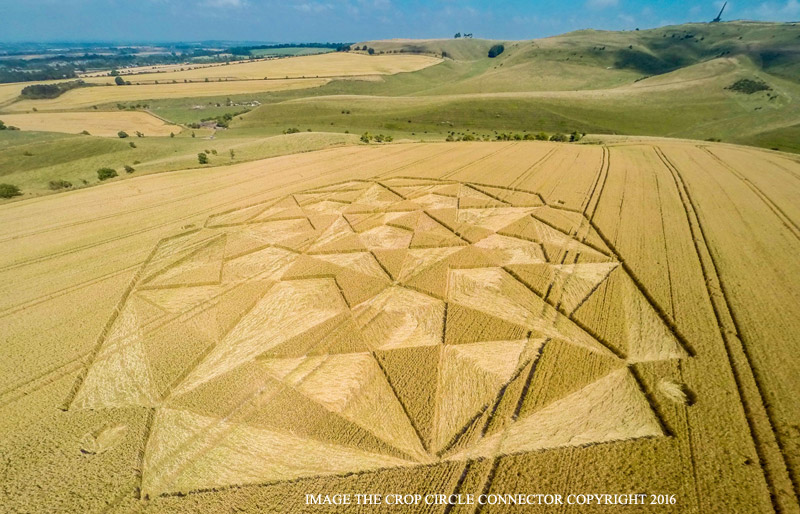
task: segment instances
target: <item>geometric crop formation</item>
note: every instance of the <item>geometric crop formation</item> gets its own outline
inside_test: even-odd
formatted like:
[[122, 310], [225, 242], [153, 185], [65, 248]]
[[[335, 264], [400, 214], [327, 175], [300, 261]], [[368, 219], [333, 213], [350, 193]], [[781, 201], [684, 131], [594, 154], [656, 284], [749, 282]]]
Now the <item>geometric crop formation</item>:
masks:
[[144, 451], [141, 491], [148, 496], [429, 464], [441, 461], [465, 461], [555, 448], [667, 435], [629, 365], [636, 362], [686, 358], [686, 351], [582, 213], [548, 206], [538, 194], [515, 189], [442, 180], [395, 178], [383, 180], [352, 181], [296, 193], [280, 199], [212, 216], [203, 228], [161, 241], [143, 266], [111, 320], [70, 403], [71, 410], [142, 406], [154, 412]]

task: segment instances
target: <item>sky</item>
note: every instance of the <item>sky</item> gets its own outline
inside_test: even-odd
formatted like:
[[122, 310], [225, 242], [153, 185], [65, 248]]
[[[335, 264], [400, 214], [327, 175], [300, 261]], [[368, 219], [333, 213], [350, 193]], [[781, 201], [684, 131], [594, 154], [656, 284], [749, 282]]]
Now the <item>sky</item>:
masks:
[[[543, 37], [586, 28], [617, 30], [654, 27], [696, 21], [708, 21], [715, 17], [722, 1], [570, 0], [251, 0], [0, 0], [0, 42], [39, 41], [118, 41], [122, 42], [215, 40], [281, 42], [355, 42], [374, 39], [451, 37], [457, 32], [473, 33], [474, 37], [511, 40]], [[722, 19], [747, 19], [771, 21], [800, 21], [800, 0], [732, 0]]]

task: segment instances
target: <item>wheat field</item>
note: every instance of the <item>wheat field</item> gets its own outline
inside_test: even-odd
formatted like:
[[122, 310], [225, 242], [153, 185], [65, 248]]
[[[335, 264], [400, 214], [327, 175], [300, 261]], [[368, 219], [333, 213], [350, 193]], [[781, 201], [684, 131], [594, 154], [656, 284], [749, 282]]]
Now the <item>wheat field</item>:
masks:
[[[217, 510], [296, 512], [326, 510], [305, 505], [305, 493], [397, 492], [458, 494], [607, 492], [676, 495], [677, 504], [657, 507], [660, 512], [797, 512], [800, 451], [797, 405], [799, 333], [800, 162], [786, 154], [729, 145], [653, 139], [586, 145], [528, 142], [355, 145], [222, 167], [157, 174], [0, 206], [0, 316], [5, 358], [0, 361], [1, 504], [13, 511], [203, 512]], [[418, 507], [427, 512], [476, 512], [475, 505]], [[506, 512], [507, 507], [486, 505], [480, 512]], [[552, 511], [551, 507], [527, 506], [524, 512]]]
[[86, 131], [93, 135], [111, 137], [117, 137], [119, 131], [124, 131], [132, 135], [139, 131], [146, 136], [167, 136], [171, 133], [177, 134], [183, 129], [179, 126], [168, 123], [148, 113], [142, 112], [60, 112], [53, 113], [2, 114], [2, 120], [8, 125], [15, 126], [23, 130], [57, 132], [79, 134]]
[[[335, 77], [369, 75], [385, 75], [416, 71], [440, 63], [441, 59], [423, 55], [369, 55], [346, 52], [334, 52], [323, 54], [280, 59], [272, 59], [216, 64], [205, 66], [188, 65], [183, 70], [170, 66], [162, 70], [157, 67], [155, 72], [145, 69], [121, 70], [124, 77], [134, 83], [149, 83], [175, 80], [179, 81], [188, 80], [195, 81], [224, 79], [237, 80], [248, 80], [268, 78], [281, 79], [320, 77]], [[94, 83], [113, 83], [113, 77], [87, 77], [86, 81]]]
[[157, 99], [200, 97], [230, 95], [274, 91], [280, 91], [318, 87], [327, 83], [329, 79], [315, 79], [261, 80], [248, 80], [205, 82], [149, 84], [122, 86], [103, 86], [74, 89], [56, 98], [37, 100], [23, 99], [5, 106], [3, 110], [9, 112], [30, 112], [35, 108], [42, 111], [52, 111], [72, 109], [85, 109], [93, 106], [112, 103]]
[[36, 108], [42, 110], [78, 109], [109, 103], [145, 100], [232, 95], [320, 87], [334, 78], [365, 78], [417, 71], [442, 62], [437, 58], [420, 55], [370, 55], [334, 52], [326, 54], [228, 64], [216, 64], [204, 66], [188, 65], [184, 68], [174, 66], [145, 70], [123, 70], [123, 77], [132, 84], [124, 87], [115, 86], [114, 77], [94, 74], [83, 76], [82, 80], [97, 87], [74, 89], [54, 99], [17, 99], [24, 86], [59, 82], [51, 81], [0, 84], [0, 104], [5, 112], [26, 112]]

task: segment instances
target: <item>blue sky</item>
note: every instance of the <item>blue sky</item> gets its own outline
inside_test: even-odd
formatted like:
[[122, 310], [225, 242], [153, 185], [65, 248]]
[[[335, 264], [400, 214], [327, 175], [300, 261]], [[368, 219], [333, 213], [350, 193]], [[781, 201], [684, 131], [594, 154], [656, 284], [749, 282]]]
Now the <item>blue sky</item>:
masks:
[[[612, 30], [654, 27], [691, 21], [707, 21], [714, 17], [722, 2], [615, 0], [429, 0], [155, 0], [0, 0], [0, 41], [107, 40], [136, 41], [191, 41], [215, 39], [291, 42], [296, 41], [354, 41], [399, 37], [451, 37], [456, 31], [471, 32], [477, 37], [504, 39], [526, 39], [551, 35], [584, 28], [592, 28]], [[772, 0], [756, 1], [732, 0], [726, 10], [725, 19], [750, 19], [776, 21], [800, 20], [800, 0]]]

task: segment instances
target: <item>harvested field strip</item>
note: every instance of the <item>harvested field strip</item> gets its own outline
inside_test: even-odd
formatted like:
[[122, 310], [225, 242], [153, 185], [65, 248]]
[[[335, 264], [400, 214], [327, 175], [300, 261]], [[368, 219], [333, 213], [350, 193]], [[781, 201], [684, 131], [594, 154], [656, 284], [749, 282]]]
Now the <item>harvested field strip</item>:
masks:
[[[177, 70], [160, 73], [141, 73], [123, 77], [133, 83], [140, 82], [144, 83], [156, 80], [160, 82], [191, 80], [214, 80], [223, 79], [242, 80], [276, 79], [325, 78], [367, 75], [386, 75], [417, 70], [440, 63], [442, 59], [421, 55], [377, 55], [371, 56], [354, 53], [331, 53], [322, 55], [306, 56], [283, 59], [272, 59], [197, 67], [183, 71]], [[109, 82], [108, 76], [88, 79], [92, 82]]]
[[87, 131], [94, 136], [117, 137], [119, 131], [123, 131], [132, 135], [139, 131], [146, 136], [168, 136], [172, 133], [178, 134], [183, 129], [178, 126], [166, 123], [162, 120], [146, 112], [67, 112], [59, 113], [3, 114], [2, 118], [6, 124], [16, 126], [23, 130], [59, 132], [77, 134]]
[[772, 493], [773, 505], [778, 512], [791, 512], [793, 503], [785, 494], [792, 489], [797, 495], [797, 486], [793, 483], [789, 464], [785, 459], [785, 450], [781, 447], [780, 436], [773, 423], [753, 364], [734, 317], [704, 232], [690, 193], [678, 169], [659, 148], [656, 152], [673, 174], [676, 186], [684, 203], [687, 220], [693, 232], [696, 251], [704, 271], [709, 296], [712, 301], [722, 337], [725, 342], [730, 365], [737, 383], [738, 393], [746, 413], [752, 436], [759, 455], [760, 463]]

